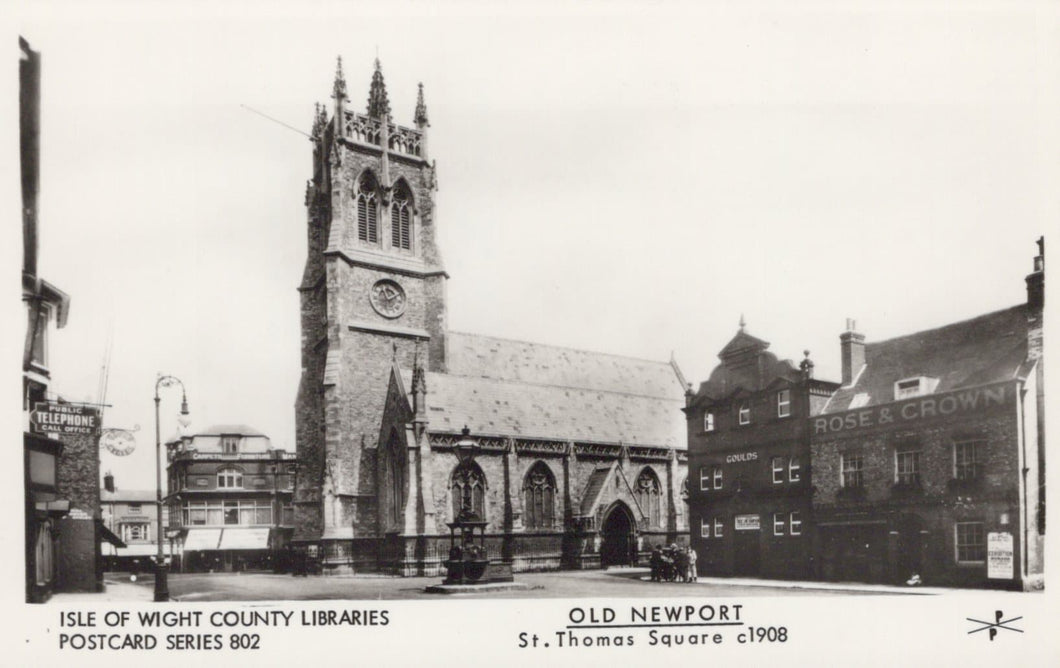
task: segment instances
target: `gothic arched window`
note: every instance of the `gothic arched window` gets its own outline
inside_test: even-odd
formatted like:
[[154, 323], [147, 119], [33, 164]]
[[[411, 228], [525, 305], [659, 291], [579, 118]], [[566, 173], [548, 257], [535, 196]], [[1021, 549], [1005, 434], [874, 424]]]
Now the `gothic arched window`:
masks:
[[458, 517], [465, 508], [475, 513], [479, 520], [485, 521], [485, 508], [484, 501], [486, 485], [485, 474], [473, 461], [470, 465], [458, 465], [452, 474], [451, 492], [453, 507], [453, 518]]
[[371, 172], [365, 172], [359, 180], [356, 197], [357, 211], [358, 240], [372, 243], [378, 243], [377, 202], [377, 182]]
[[554, 507], [556, 486], [554, 477], [547, 465], [539, 461], [529, 470], [526, 476], [523, 488], [524, 510], [524, 524], [527, 529], [552, 529], [554, 520]]
[[405, 250], [411, 250], [411, 229], [412, 207], [411, 193], [404, 181], [399, 181], [394, 190], [391, 208], [391, 225], [392, 247]]
[[637, 502], [642, 512], [647, 517], [651, 527], [659, 527], [662, 523], [662, 501], [661, 486], [657, 475], [649, 468], [645, 468], [639, 475], [634, 489]]

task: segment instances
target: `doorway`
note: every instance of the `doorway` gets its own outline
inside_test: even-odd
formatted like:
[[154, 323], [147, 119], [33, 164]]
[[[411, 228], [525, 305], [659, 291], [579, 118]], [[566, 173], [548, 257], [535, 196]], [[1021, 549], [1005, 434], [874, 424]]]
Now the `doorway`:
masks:
[[603, 523], [601, 531], [602, 539], [600, 551], [602, 567], [631, 565], [635, 563], [634, 551], [635, 547], [635, 525], [632, 515], [624, 503], [618, 502], [608, 513]]

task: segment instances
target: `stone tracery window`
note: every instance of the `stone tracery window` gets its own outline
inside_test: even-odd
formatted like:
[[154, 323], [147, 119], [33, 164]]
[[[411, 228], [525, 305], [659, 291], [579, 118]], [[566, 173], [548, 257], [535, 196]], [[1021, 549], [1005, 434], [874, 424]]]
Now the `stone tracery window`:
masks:
[[378, 184], [372, 172], [365, 172], [359, 179], [356, 196], [357, 212], [358, 240], [371, 243], [378, 243], [377, 199]]
[[650, 468], [646, 468], [638, 475], [635, 491], [637, 502], [642, 512], [647, 517], [651, 527], [659, 527], [662, 523], [662, 501], [661, 486], [657, 476]]
[[525, 479], [523, 488], [524, 510], [524, 524], [527, 529], [552, 529], [554, 522], [555, 494], [556, 486], [555, 479], [550, 469], [542, 462], [537, 462], [530, 470]]
[[474, 512], [480, 520], [486, 520], [484, 501], [486, 485], [486, 478], [480, 467], [473, 462], [469, 465], [458, 465], [453, 473], [451, 481], [451, 493], [453, 508], [453, 518], [458, 517], [464, 508], [468, 508]]
[[412, 206], [411, 194], [405, 181], [399, 181], [394, 190], [391, 208], [391, 243], [393, 248], [405, 250], [411, 250], [411, 228]]

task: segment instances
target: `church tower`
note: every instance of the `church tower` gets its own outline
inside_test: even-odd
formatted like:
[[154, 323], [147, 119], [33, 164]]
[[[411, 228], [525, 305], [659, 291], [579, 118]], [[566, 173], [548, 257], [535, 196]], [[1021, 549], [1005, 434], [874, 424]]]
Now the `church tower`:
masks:
[[421, 83], [411, 127], [394, 124], [380, 63], [376, 59], [365, 112], [351, 111], [340, 57], [334, 81], [330, 108], [317, 104], [312, 132], [313, 150], [312, 179], [307, 183], [308, 253], [300, 289], [302, 373], [296, 401], [296, 435], [300, 469], [295, 501], [297, 524], [295, 541], [323, 542], [327, 561], [349, 564], [359, 540], [378, 537], [375, 481], [376, 457], [387, 387], [392, 367], [411, 369], [416, 359], [432, 371], [446, 371], [446, 273], [435, 241], [435, 170], [427, 155], [428, 119]]

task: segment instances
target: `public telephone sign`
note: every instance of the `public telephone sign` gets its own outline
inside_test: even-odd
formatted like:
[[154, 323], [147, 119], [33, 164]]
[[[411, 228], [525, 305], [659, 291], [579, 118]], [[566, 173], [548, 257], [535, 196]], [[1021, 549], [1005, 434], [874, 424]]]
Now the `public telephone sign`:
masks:
[[30, 417], [31, 430], [35, 433], [49, 434], [54, 433], [72, 435], [85, 435], [98, 436], [100, 432], [99, 408], [81, 405], [47, 402], [36, 402]]

